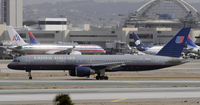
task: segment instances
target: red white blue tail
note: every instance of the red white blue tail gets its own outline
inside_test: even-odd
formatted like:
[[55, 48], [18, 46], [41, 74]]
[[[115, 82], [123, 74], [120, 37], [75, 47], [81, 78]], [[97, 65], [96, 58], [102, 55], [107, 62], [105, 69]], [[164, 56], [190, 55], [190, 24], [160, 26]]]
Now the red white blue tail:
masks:
[[30, 31], [29, 34], [30, 44], [40, 44], [35, 37]]
[[185, 43], [187, 40], [188, 36], [190, 32], [190, 28], [182, 28], [178, 33], [178, 34], [173, 37], [171, 41], [166, 44], [158, 53], [157, 55], [162, 56], [176, 57], [180, 57], [182, 52], [185, 45]]
[[198, 48], [198, 47], [192, 40], [189, 34], [187, 41], [187, 48], [190, 48], [188, 49], [193, 48]]

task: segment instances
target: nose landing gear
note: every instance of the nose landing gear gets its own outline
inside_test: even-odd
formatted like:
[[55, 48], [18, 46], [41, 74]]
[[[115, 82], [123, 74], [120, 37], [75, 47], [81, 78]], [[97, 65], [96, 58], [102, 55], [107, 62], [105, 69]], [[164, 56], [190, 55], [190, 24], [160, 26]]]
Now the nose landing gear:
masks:
[[27, 73], [28, 71], [29, 80], [32, 80], [31, 70], [26, 70]]

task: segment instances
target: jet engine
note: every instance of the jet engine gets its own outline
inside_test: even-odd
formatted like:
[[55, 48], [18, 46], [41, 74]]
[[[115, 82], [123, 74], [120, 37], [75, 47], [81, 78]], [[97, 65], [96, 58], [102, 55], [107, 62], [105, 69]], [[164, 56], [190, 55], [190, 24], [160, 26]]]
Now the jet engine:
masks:
[[95, 74], [95, 71], [93, 70], [89, 67], [79, 67], [81, 66], [77, 67], [76, 66], [75, 70], [70, 70], [69, 72], [70, 76], [74, 76], [83, 77], [91, 76], [89, 75]]

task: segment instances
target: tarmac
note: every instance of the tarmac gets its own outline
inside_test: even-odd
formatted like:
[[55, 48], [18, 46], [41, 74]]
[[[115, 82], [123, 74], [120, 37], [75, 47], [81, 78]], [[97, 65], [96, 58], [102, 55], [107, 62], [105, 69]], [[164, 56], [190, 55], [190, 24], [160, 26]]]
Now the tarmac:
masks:
[[7, 64], [11, 61], [0, 61], [0, 105], [53, 105], [53, 100], [57, 94], [63, 93], [71, 95], [72, 100], [75, 105], [173, 105], [199, 105], [200, 99], [200, 60], [191, 60], [191, 62], [181, 65], [173, 67], [163, 69], [159, 70], [138, 72], [123, 72], [105, 73], [111, 78], [108, 80], [99, 81], [94, 79], [95, 76], [91, 76], [91, 78], [86, 78], [72, 77], [68, 76], [68, 72], [60, 71], [33, 71], [33, 80], [28, 80], [26, 71], [17, 71], [8, 69]]
[[133, 100], [154, 99], [158, 99], [156, 100], [163, 99], [190, 99], [194, 98], [196, 99], [200, 97], [200, 88], [149, 88], [100, 88], [90, 89], [84, 88], [86, 89], [49, 89], [51, 90], [46, 89], [44, 90], [38, 89], [32, 90], [34, 89], [22, 90], [11, 90], [7, 91], [3, 90], [0, 91], [0, 100], [1, 104], [9, 104], [14, 102], [16, 105], [16, 103], [21, 104], [29, 103], [30, 102], [35, 104], [39, 103], [52, 102], [57, 94], [61, 93], [65, 94], [69, 94], [72, 100], [72, 101], [77, 102], [75, 101], [81, 102], [79, 101], [86, 102], [91, 102], [89, 101], [98, 102], [111, 103], [124, 102], [128, 102], [130, 103], [135, 101]]

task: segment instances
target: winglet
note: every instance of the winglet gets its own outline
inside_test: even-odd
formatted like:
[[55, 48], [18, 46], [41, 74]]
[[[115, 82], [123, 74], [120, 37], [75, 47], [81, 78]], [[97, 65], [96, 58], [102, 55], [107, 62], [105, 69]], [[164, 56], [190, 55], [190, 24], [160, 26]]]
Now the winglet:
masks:
[[8, 33], [11, 41], [12, 42], [18, 46], [26, 45], [27, 43], [24, 42], [24, 41], [16, 31], [12, 26], [7, 26]]
[[35, 37], [30, 31], [29, 34], [30, 44], [39, 44], [39, 43]]
[[182, 52], [185, 45], [185, 43], [187, 40], [188, 36], [190, 32], [190, 29], [192, 28], [182, 28], [172, 39], [172, 40], [165, 45], [156, 55], [163, 56], [176, 57], [180, 57]]

